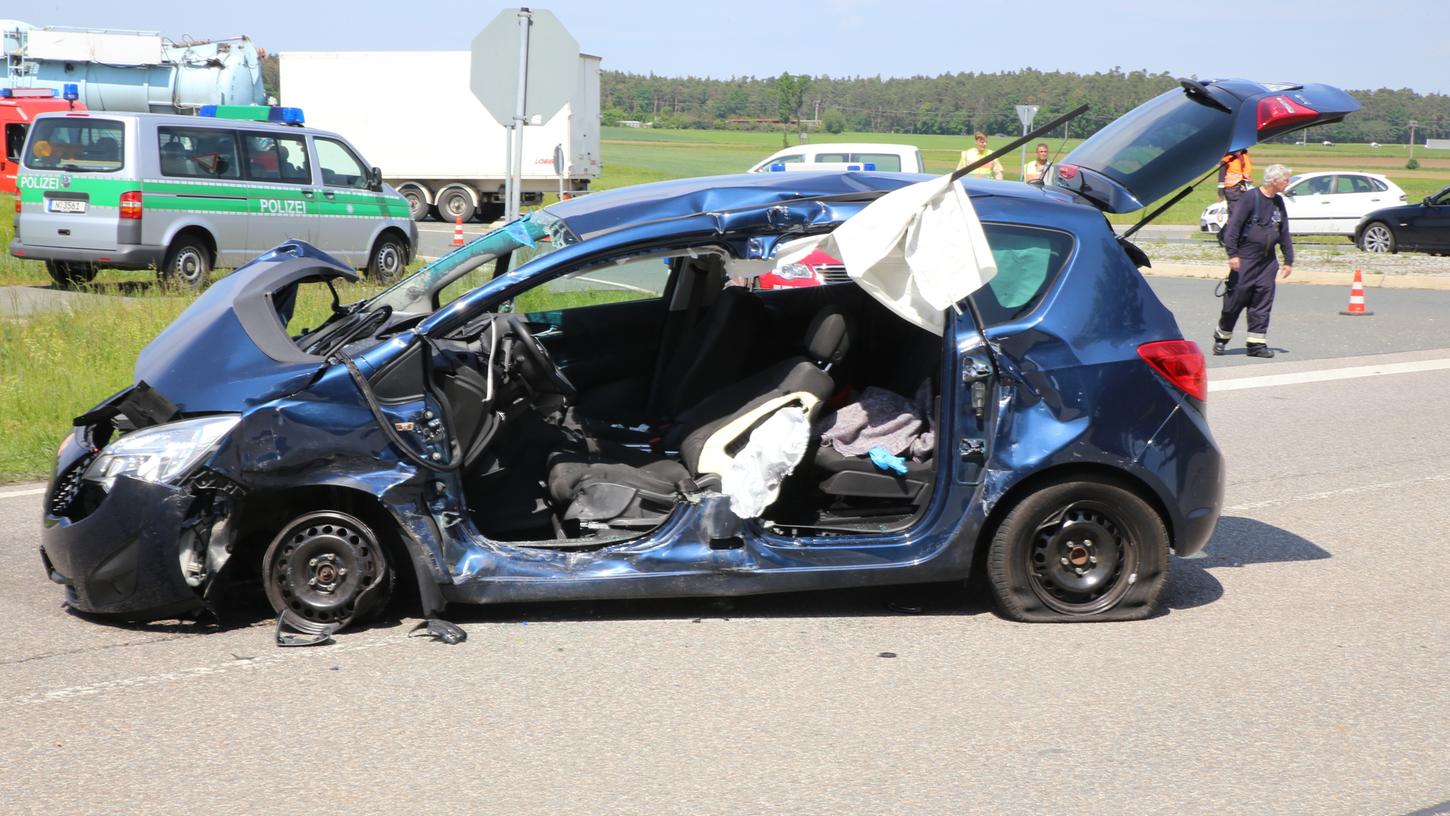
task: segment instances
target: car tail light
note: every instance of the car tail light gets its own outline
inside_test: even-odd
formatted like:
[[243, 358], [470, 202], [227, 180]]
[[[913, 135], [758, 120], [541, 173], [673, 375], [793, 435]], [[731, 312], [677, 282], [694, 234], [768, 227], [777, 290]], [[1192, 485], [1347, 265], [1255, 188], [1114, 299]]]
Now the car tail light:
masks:
[[127, 191], [120, 195], [120, 219], [141, 219], [143, 214], [142, 191]]
[[1154, 341], [1139, 346], [1138, 353], [1151, 367], [1176, 387], [1189, 396], [1202, 401], [1207, 399], [1207, 379], [1205, 358], [1197, 343], [1185, 340]]
[[1071, 165], [1059, 165], [1057, 168], [1058, 175], [1061, 179], [1068, 180], [1075, 178], [1078, 173], [1078, 167]]
[[22, 205], [21, 199], [18, 193], [14, 200], [14, 210], [16, 214], [21, 213]]
[[1297, 102], [1284, 95], [1277, 95], [1260, 99], [1257, 108], [1257, 131], [1262, 132], [1270, 128], [1278, 129], [1282, 127], [1312, 120], [1318, 117], [1319, 113], [1301, 102]]

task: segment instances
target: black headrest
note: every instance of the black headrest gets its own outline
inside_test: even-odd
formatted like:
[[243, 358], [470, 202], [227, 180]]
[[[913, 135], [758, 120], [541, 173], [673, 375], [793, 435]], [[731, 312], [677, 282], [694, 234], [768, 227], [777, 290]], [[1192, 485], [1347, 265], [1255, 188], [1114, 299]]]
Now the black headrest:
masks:
[[850, 346], [851, 325], [848, 315], [835, 305], [828, 305], [821, 308], [814, 316], [805, 333], [804, 344], [808, 355], [814, 360], [823, 364], [831, 364], [838, 363], [845, 358]]

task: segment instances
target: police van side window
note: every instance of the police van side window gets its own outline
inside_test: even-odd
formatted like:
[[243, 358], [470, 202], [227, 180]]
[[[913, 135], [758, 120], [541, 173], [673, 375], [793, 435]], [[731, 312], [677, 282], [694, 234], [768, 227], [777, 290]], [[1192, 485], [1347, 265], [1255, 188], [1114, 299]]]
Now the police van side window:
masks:
[[280, 135], [271, 133], [243, 132], [241, 135], [245, 153], [246, 177], [251, 180], [299, 184], [311, 183], [311, 173], [305, 141], [302, 137]]
[[996, 325], [1021, 317], [1033, 309], [1064, 266], [1074, 247], [1074, 240], [1069, 233], [1049, 229], [1001, 224], [983, 224], [984, 231], [998, 269], [997, 276], [971, 297], [986, 325]]
[[342, 144], [333, 140], [315, 137], [314, 142], [323, 179], [323, 184], [327, 186], [363, 189], [367, 184], [367, 171], [359, 160]]
[[157, 140], [160, 170], [163, 176], [214, 179], [235, 179], [241, 177], [235, 135], [228, 130], [202, 128], [157, 127]]

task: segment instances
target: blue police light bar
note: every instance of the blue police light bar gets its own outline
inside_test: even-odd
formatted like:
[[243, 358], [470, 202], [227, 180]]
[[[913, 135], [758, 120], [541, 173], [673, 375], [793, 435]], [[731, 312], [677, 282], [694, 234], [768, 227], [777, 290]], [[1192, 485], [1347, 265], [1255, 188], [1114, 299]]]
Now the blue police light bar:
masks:
[[197, 114], [204, 117], [245, 121], [271, 122], [300, 125], [305, 122], [302, 108], [290, 107], [254, 105], [203, 105]]
[[70, 101], [75, 101], [79, 99], [78, 84], [76, 83], [65, 83], [63, 86], [63, 99]]
[[784, 162], [779, 162], [771, 164], [769, 168], [770, 172], [783, 172], [787, 169]]
[[56, 95], [54, 89], [44, 88], [0, 88], [0, 98], [54, 98]]

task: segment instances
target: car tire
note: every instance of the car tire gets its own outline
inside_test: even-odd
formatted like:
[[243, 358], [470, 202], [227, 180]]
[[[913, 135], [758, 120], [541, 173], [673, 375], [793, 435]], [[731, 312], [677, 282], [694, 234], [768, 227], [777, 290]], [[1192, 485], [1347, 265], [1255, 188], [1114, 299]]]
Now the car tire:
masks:
[[1382, 221], [1375, 221], [1366, 226], [1360, 235], [1359, 246], [1363, 251], [1380, 254], [1391, 254], [1396, 252], [1396, 240], [1392, 229]]
[[379, 237], [371, 251], [367, 268], [367, 274], [375, 282], [381, 284], [390, 284], [402, 277], [406, 267], [408, 256], [408, 249], [404, 240], [394, 235], [385, 234]]
[[382, 612], [391, 596], [395, 577], [386, 549], [369, 526], [354, 516], [333, 510], [303, 514], [284, 527], [263, 555], [262, 574], [266, 595], [274, 610], [280, 614], [289, 612], [313, 624], [330, 624], [338, 628], [365, 621]]
[[473, 219], [475, 212], [475, 207], [471, 198], [465, 191], [457, 188], [444, 189], [438, 196], [436, 204], [442, 220], [448, 223], [455, 223], [460, 217], [465, 224]]
[[98, 270], [92, 264], [57, 261], [46, 261], [45, 265], [48, 273], [57, 286], [64, 289], [71, 289], [89, 283], [96, 275]]
[[408, 205], [410, 218], [415, 222], [425, 220], [432, 210], [431, 206], [427, 201], [423, 190], [416, 185], [408, 184], [399, 189], [399, 193], [403, 196]]
[[1167, 583], [1169, 568], [1169, 537], [1163, 521], [1153, 507], [1135, 492], [1112, 482], [1066, 480], [1046, 484], [1021, 500], [1004, 516], [990, 543], [986, 564], [996, 606], [1003, 616], [1023, 622], [1060, 622], [1141, 620], [1155, 611]]
[[202, 289], [209, 281], [213, 265], [213, 259], [209, 247], [199, 239], [192, 237], [185, 237], [175, 241], [167, 250], [161, 266], [158, 270], [158, 279], [162, 285], [172, 289], [196, 291]]

